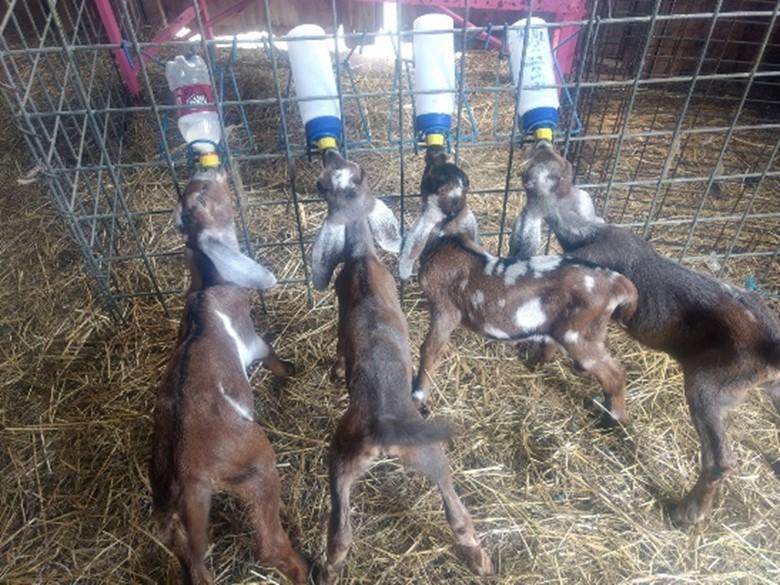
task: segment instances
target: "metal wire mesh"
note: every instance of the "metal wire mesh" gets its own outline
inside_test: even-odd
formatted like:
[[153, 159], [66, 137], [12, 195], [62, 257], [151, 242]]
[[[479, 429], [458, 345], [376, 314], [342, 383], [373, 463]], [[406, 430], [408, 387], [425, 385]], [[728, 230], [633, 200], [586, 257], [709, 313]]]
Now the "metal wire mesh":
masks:
[[[26, 140], [36, 169], [68, 226], [109, 312], [119, 317], [124, 299], [153, 296], [167, 310], [185, 284], [180, 265], [181, 244], [168, 216], [190, 171], [159, 61], [193, 50], [206, 59], [215, 91], [224, 139], [224, 158], [233, 186], [242, 245], [273, 268], [283, 284], [304, 287], [310, 300], [308, 249], [324, 208], [313, 192], [317, 163], [308, 159], [281, 34], [268, 25], [267, 35], [250, 45], [238, 40], [211, 39], [198, 1], [192, 0], [198, 39], [154, 42], [141, 8], [133, 0], [116, 0], [111, 4], [123, 41], [111, 43], [92, 0], [51, 0], [39, 3], [8, 0], [0, 25], [2, 93], [15, 124]], [[780, 3], [773, 1], [590, 1], [582, 21], [548, 22], [548, 28], [578, 27], [576, 63], [559, 84], [566, 96], [558, 145], [575, 166], [579, 185], [589, 191], [608, 220], [636, 229], [671, 257], [724, 275], [739, 262], [751, 262], [749, 272], [775, 268], [780, 245], [780, 167], [777, 160], [780, 104]], [[474, 198], [487, 244], [506, 252], [506, 231], [523, 200], [518, 165], [524, 149], [505, 51], [486, 50], [478, 35], [488, 33], [506, 40], [507, 24], [455, 29], [459, 61], [456, 122], [450, 140], [456, 158], [472, 176]], [[412, 126], [414, 88], [410, 86], [409, 63], [398, 53], [393, 65], [361, 56], [369, 30], [341, 34], [338, 40], [353, 47], [334, 61], [346, 131], [344, 152], [368, 168], [375, 189], [409, 224], [409, 208], [415, 209], [420, 167]], [[141, 99], [131, 99], [114, 62], [120, 51], [135, 68]], [[397, 49], [411, 40], [411, 31], [403, 26], [406, 3], [397, 1], [397, 27], [387, 34]], [[334, 31], [341, 22], [337, 1], [331, 0], [332, 23], [320, 23]], [[264, 0], [265, 22], [276, 22], [269, 1]], [[469, 21], [469, 2], [462, 3], [465, 21]]]

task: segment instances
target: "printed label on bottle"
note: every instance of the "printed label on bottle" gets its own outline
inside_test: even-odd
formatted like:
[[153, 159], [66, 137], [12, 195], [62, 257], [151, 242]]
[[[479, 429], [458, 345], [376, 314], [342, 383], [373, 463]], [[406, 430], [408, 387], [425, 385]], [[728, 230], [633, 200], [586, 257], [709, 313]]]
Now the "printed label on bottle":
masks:
[[173, 92], [176, 105], [183, 105], [190, 106], [177, 110], [179, 117], [200, 112], [215, 112], [216, 108], [213, 104], [214, 100], [212, 88], [210, 84], [195, 84], [177, 88]]

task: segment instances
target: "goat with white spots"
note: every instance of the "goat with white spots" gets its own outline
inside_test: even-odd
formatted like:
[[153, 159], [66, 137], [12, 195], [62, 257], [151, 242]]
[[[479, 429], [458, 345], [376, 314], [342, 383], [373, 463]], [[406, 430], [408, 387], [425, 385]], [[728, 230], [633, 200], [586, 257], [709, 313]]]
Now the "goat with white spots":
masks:
[[227, 492], [240, 498], [248, 508], [256, 534], [257, 552], [262, 563], [277, 568], [297, 584], [307, 583], [308, 565], [292, 548], [280, 520], [280, 485], [273, 448], [255, 418], [254, 399], [246, 369], [257, 360], [278, 376], [287, 377], [292, 373], [292, 365], [279, 359], [270, 346], [257, 335], [250, 312], [250, 289], [266, 289], [277, 281], [267, 269], [239, 252], [233, 221], [233, 212], [224, 172], [212, 169], [199, 171], [184, 191], [177, 212], [177, 222], [187, 237], [185, 253], [191, 279], [176, 345], [162, 381], [154, 412], [153, 446], [149, 472], [155, 513], [165, 539], [179, 559], [187, 583], [210, 584], [214, 581], [205, 561], [208, 544], [208, 515], [213, 492]]
[[540, 143], [525, 166], [523, 181], [527, 194], [527, 204], [513, 230], [511, 250], [522, 257], [533, 254], [541, 240], [541, 221], [547, 222], [568, 255], [602, 265], [625, 275], [635, 283], [639, 293], [637, 311], [625, 318], [627, 332], [648, 347], [668, 353], [680, 363], [684, 374], [685, 393], [695, 428], [701, 440], [701, 471], [694, 488], [671, 510], [673, 522], [682, 525], [699, 523], [709, 517], [719, 485], [735, 463], [725, 432], [727, 411], [743, 400], [750, 389], [762, 383], [780, 414], [780, 320], [761, 301], [758, 295], [726, 284], [682, 266], [658, 254], [647, 241], [627, 230], [606, 223], [596, 215], [589, 194], [573, 185], [572, 165], [556, 153], [548, 143]]
[[367, 190], [362, 169], [354, 163], [345, 160], [333, 149], [323, 154], [324, 170], [317, 184], [320, 194], [328, 203], [328, 215], [315, 241], [313, 252], [313, 279], [316, 289], [326, 289], [337, 264], [345, 263], [335, 282], [339, 308], [337, 357], [333, 372], [346, 378], [349, 394], [349, 406], [338, 424], [330, 449], [330, 480], [331, 512], [328, 532], [327, 561], [318, 577], [319, 583], [330, 583], [343, 565], [352, 543], [350, 520], [350, 495], [353, 484], [379, 456], [397, 456], [405, 466], [423, 473], [436, 483], [443, 500], [447, 519], [458, 543], [460, 552], [473, 572], [480, 575], [492, 574], [491, 559], [479, 544], [471, 517], [455, 492], [448, 464], [440, 444], [450, 435], [447, 426], [424, 420], [411, 399], [412, 368], [407, 322], [401, 309], [395, 282], [390, 272], [377, 258], [371, 233], [382, 247], [397, 252], [400, 244], [397, 221], [391, 211]]
[[408, 233], [401, 252], [400, 273], [402, 279], [409, 279], [415, 259], [420, 258], [419, 281], [430, 304], [431, 324], [421, 350], [420, 365], [414, 385], [414, 399], [421, 403], [427, 401], [434, 372], [451, 334], [461, 322], [473, 331], [493, 339], [514, 342], [539, 336], [546, 342], [541, 361], [550, 360], [557, 344], [562, 346], [579, 366], [598, 380], [605, 394], [603, 425], [627, 421], [624, 396], [625, 376], [623, 368], [610, 354], [605, 345], [609, 320], [613, 316], [623, 319], [630, 317], [636, 306], [636, 289], [626, 277], [566, 257], [542, 256], [526, 260], [493, 257], [479, 245], [476, 221], [466, 202], [469, 180], [460, 168], [449, 162], [443, 147], [428, 147], [426, 165], [421, 184], [424, 212]]

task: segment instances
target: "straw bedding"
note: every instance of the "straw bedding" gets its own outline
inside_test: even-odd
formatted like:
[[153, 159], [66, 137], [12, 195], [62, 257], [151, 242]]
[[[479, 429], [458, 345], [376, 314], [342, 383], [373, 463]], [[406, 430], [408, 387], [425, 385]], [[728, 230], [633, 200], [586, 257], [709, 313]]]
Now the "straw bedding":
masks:
[[[595, 383], [576, 375], [565, 357], [534, 371], [518, 360], [512, 347], [489, 343], [467, 332], [457, 331], [436, 378], [431, 410], [452, 420], [459, 431], [447, 449], [459, 491], [498, 570], [491, 583], [775, 583], [780, 581], [780, 419], [758, 390], [732, 414], [730, 435], [739, 465], [724, 485], [711, 523], [687, 532], [672, 529], [663, 514], [663, 503], [680, 496], [695, 480], [699, 445], [684, 403], [680, 370], [666, 355], [645, 350], [616, 329], [610, 342], [628, 370], [628, 406], [632, 421], [625, 430], [603, 433], [581, 403], [598, 391]], [[5, 235], [2, 240], [0, 382], [0, 583], [175, 583], [179, 566], [152, 532], [146, 464], [149, 452], [150, 413], [159, 379], [175, 336], [178, 299], [172, 298], [173, 318], [165, 318], [156, 301], [126, 303], [124, 326], [112, 325], [94, 296], [78, 255], [40, 185], [17, 185], [26, 163], [16, 158], [24, 147], [3, 115], [2, 215]], [[283, 358], [293, 360], [302, 372], [288, 383], [277, 383], [263, 370], [252, 373], [258, 416], [274, 445], [283, 482], [284, 521], [298, 550], [315, 559], [323, 550], [328, 503], [326, 460], [328, 440], [347, 403], [344, 388], [329, 383], [327, 374], [335, 347], [335, 305], [332, 293], [316, 294], [310, 307], [300, 285], [276, 287], [256, 309], [256, 320]], [[477, 583], [456, 556], [437, 492], [425, 479], [404, 473], [394, 461], [382, 461], [357, 484], [353, 499], [354, 545], [341, 581], [358, 584]], [[210, 560], [220, 583], [276, 583], [282, 578], [253, 562], [250, 526], [234, 501], [219, 496], [213, 505]], [[247, 199], [289, 199], [284, 164], [265, 164], [241, 168]], [[291, 206], [249, 209], [249, 230], [260, 242], [296, 238]], [[125, 179], [134, 186], [135, 209], [170, 208], [172, 191], [163, 171], [147, 169]], [[506, 152], [465, 150], [462, 161], [476, 188], [503, 187]], [[359, 156], [379, 193], [398, 192], [397, 155], [371, 154]], [[778, 268], [757, 260], [735, 260], [727, 273], [733, 283], [754, 272], [767, 290], [780, 290]], [[427, 313], [416, 284], [403, 290], [415, 355], [427, 326]], [[138, 223], [151, 249], [175, 249], [180, 243], [166, 219]], [[777, 225], [758, 222], [747, 225], [738, 243], [747, 250], [777, 244]], [[296, 251], [262, 252], [279, 276], [299, 277], [303, 270]], [[473, 198], [484, 231], [498, 228], [500, 196]], [[691, 216], [693, 187], [671, 190], [665, 216]], [[711, 168], [712, 147], [692, 145], [686, 150], [688, 175]], [[128, 128], [128, 153], [145, 151], [155, 136], [137, 119]], [[664, 252], [675, 253], [688, 229], [654, 231], [654, 240]], [[165, 284], [181, 286], [185, 281], [176, 257], [155, 267]], [[303, 205], [305, 236], [312, 236], [324, 211], [320, 204]], [[709, 214], [723, 213], [740, 193], [738, 185], [723, 185], [727, 197], [713, 200]], [[630, 143], [618, 172], [625, 180], [634, 171], [640, 145]], [[628, 202], [625, 221], [640, 221], [651, 191]], [[586, 175], [604, 176], [596, 148], [582, 151]], [[252, 123], [258, 133], [275, 134], [277, 120], [260, 110]], [[776, 184], [759, 194], [754, 208], [777, 211]], [[420, 170], [419, 157], [409, 156], [405, 189], [415, 192]], [[701, 226], [693, 243], [708, 251], [718, 227]], [[315, 171], [302, 164], [298, 177], [301, 193], [311, 193]], [[119, 267], [118, 280], [127, 286], [145, 284], [131, 267]], [[383, 115], [379, 104], [371, 109], [375, 129], [381, 132]], [[661, 161], [668, 150], [659, 142], [646, 147]], [[523, 200], [513, 194], [509, 207], [510, 222]], [[746, 153], [728, 155], [735, 166], [752, 146], [745, 145]], [[479, 103], [474, 110], [490, 116], [488, 105]], [[260, 148], [277, 148], [268, 137]]]

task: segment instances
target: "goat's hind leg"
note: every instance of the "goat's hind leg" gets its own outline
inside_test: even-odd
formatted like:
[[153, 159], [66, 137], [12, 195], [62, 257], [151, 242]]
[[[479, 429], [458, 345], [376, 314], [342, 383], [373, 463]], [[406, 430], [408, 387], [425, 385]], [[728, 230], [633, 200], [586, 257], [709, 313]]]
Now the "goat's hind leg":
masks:
[[472, 518], [455, 491], [448, 463], [440, 445], [435, 444], [404, 448], [399, 454], [401, 461], [410, 468], [422, 473], [435, 482], [441, 494], [445, 510], [446, 517], [458, 544], [459, 551], [472, 572], [481, 576], [492, 575], [494, 570], [489, 554], [480, 546], [473, 523]]
[[210, 507], [211, 490], [204, 484], [193, 482], [183, 484], [176, 512], [180, 525], [174, 529], [173, 537], [175, 554], [178, 558], [182, 568], [185, 583], [195, 585], [213, 585], [213, 577], [206, 565], [205, 558], [208, 547], [208, 519]]
[[687, 526], [704, 521], [710, 514], [721, 482], [734, 466], [733, 456], [726, 435], [724, 419], [729, 409], [740, 402], [745, 393], [744, 389], [714, 386], [711, 381], [704, 382], [686, 377], [685, 384], [686, 396], [693, 423], [701, 441], [701, 469], [696, 483], [689, 493], [671, 511], [672, 521], [679, 526]]
[[228, 490], [240, 498], [249, 510], [255, 532], [257, 554], [261, 563], [276, 568], [289, 577], [291, 581], [297, 585], [306, 584], [308, 577], [308, 565], [291, 546], [288, 536], [281, 523], [280, 514], [280, 482], [274, 461], [263, 458], [246, 467], [244, 472], [234, 477]]
[[[317, 581], [319, 585], [326, 585], [333, 582], [345, 562], [353, 540], [350, 519], [350, 495], [353, 484], [369, 467], [372, 459], [370, 454], [362, 451], [343, 453], [331, 448], [329, 470], [331, 509], [328, 529], [327, 558], [325, 566], [321, 568]], [[339, 439], [335, 437], [334, 444]]]

